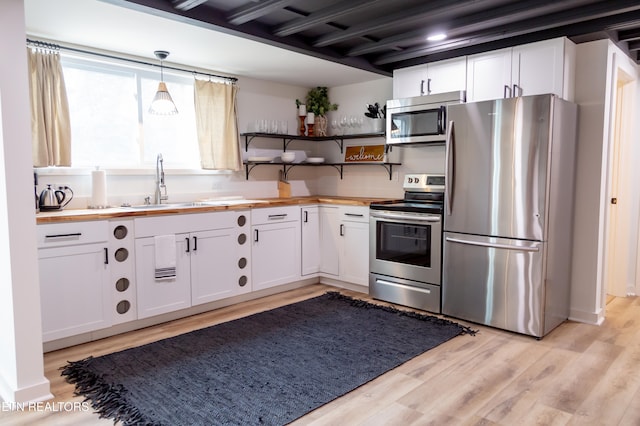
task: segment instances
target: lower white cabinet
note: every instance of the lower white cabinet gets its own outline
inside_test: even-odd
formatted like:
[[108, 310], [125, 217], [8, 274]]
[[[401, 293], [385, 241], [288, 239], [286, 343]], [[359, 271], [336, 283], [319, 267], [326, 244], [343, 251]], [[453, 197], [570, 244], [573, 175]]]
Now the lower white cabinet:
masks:
[[329, 276], [334, 276], [341, 281], [368, 286], [369, 268], [369, 207], [361, 207], [341, 206], [337, 207], [327, 206], [321, 206], [320, 213], [321, 257], [321, 272]]
[[299, 206], [288, 206], [284, 207], [273, 207], [256, 209], [252, 210], [252, 282], [253, 290], [259, 290], [296, 281], [301, 279], [301, 266], [300, 210]]
[[37, 230], [43, 341], [46, 342], [100, 329], [111, 326], [109, 279], [109, 256], [107, 244], [107, 221], [74, 223], [38, 225]]
[[302, 246], [301, 250], [302, 262], [301, 272], [303, 276], [317, 274], [320, 270], [321, 255], [320, 248], [320, 229], [319, 206], [310, 206], [301, 208], [301, 240]]
[[[136, 238], [136, 274], [138, 319], [145, 318], [233, 296], [251, 291], [250, 268], [250, 245], [248, 241], [249, 217], [248, 211], [229, 211], [189, 215], [163, 216], [140, 219], [136, 221], [136, 234], [142, 238]], [[145, 235], [156, 234], [160, 231], [175, 236], [176, 250], [176, 274], [175, 278], [155, 279], [155, 237]], [[191, 232], [179, 232], [191, 229]]]
[[135, 242], [136, 258], [136, 269], [137, 299], [138, 303], [137, 310], [139, 319], [145, 318], [189, 307], [191, 306], [191, 295], [190, 256], [186, 246], [190, 242], [191, 234], [185, 233], [183, 234], [175, 234], [176, 252], [176, 273], [174, 278], [155, 279], [155, 237], [137, 238]]
[[250, 279], [250, 247], [246, 233], [241, 228], [245, 226], [248, 230], [249, 226], [247, 220], [246, 225], [209, 231], [199, 233], [191, 238], [196, 238], [197, 246], [190, 254], [191, 266], [191, 289], [192, 304], [196, 305], [246, 293], [252, 290]]

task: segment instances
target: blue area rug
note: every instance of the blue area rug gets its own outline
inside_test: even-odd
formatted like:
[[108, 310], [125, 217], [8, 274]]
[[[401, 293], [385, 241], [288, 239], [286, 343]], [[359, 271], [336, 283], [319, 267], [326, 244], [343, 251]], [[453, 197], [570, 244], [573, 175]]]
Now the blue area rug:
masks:
[[280, 425], [288, 423], [366, 383], [418, 355], [460, 334], [474, 334], [469, 328], [441, 318], [402, 311], [351, 298], [336, 292], [330, 292], [324, 295], [286, 306], [116, 353], [69, 363], [61, 371], [68, 382], [76, 385], [76, 393], [85, 396], [99, 415], [127, 425]]

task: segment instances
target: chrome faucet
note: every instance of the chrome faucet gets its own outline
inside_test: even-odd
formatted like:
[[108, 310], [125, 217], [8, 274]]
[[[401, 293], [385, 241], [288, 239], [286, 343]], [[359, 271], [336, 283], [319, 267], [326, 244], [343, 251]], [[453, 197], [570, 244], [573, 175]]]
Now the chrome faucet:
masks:
[[[164, 178], [163, 159], [162, 155], [160, 152], [157, 156], [156, 165], [156, 181], [155, 200], [155, 204], [161, 204], [163, 200], [167, 200], [168, 198], [167, 191]], [[164, 196], [162, 193], [164, 189]]]

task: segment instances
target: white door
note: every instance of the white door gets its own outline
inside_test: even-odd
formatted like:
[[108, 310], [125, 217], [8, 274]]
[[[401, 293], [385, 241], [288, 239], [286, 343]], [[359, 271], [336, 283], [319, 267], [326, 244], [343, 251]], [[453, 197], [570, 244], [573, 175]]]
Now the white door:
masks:
[[136, 279], [138, 314], [138, 319], [145, 318], [190, 307], [191, 303], [190, 252], [191, 246], [187, 251], [188, 240], [190, 245], [190, 234], [176, 234], [176, 278], [155, 280], [155, 246], [153, 237], [139, 238], [135, 240], [136, 254]]
[[347, 282], [361, 285], [368, 286], [369, 276], [369, 226], [368, 222], [360, 222], [342, 221], [342, 255], [340, 261], [340, 279]]
[[522, 96], [544, 94], [553, 94], [563, 97], [564, 63], [564, 39], [553, 39], [524, 45], [513, 48], [512, 75], [512, 90], [514, 96]]
[[49, 341], [111, 326], [110, 298], [108, 266], [106, 262], [106, 244], [91, 244], [87, 245], [38, 249], [40, 282], [40, 291], [42, 315], [43, 341]]
[[301, 278], [300, 269], [300, 250], [301, 246], [300, 239], [300, 221], [294, 221], [255, 226], [252, 229], [252, 286], [254, 291], [296, 281]]
[[427, 81], [428, 77], [427, 72], [428, 65], [420, 65], [396, 70], [393, 73], [393, 98], [396, 99], [427, 95]]
[[511, 97], [511, 63], [512, 49], [508, 48], [480, 54], [468, 56], [467, 61], [467, 101], [471, 102], [500, 99], [506, 97]]
[[428, 74], [426, 94], [434, 94], [466, 90], [467, 61], [465, 57], [435, 62], [428, 65]]
[[246, 292], [250, 288], [246, 282], [241, 281], [241, 274], [239, 265], [238, 246], [235, 228], [204, 231], [191, 234], [191, 252], [190, 250], [192, 304], [195, 305], [229, 297]]
[[302, 265], [301, 270], [303, 276], [318, 273], [320, 269], [321, 256], [320, 251], [320, 228], [319, 207], [315, 206], [301, 209], [302, 214], [301, 223], [302, 245], [301, 253], [302, 257]]
[[339, 274], [340, 257], [341, 253], [340, 249], [341, 245], [340, 236], [340, 221], [337, 207], [328, 207], [322, 206], [320, 209], [320, 244], [321, 258], [320, 271], [326, 274], [333, 275], [337, 277]]

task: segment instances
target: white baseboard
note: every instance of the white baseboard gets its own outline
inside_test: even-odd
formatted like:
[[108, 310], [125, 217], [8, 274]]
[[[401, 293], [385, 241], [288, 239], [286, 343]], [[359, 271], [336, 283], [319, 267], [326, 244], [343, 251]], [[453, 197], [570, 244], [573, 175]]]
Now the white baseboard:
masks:
[[578, 311], [580, 310], [571, 309], [570, 311], [569, 320], [588, 324], [597, 325], [601, 325], [604, 321], [604, 310], [600, 310], [596, 312]]
[[29, 386], [18, 389], [13, 389], [6, 381], [4, 377], [0, 376], [0, 396], [5, 403], [24, 403], [45, 401], [54, 398], [50, 391], [50, 381], [43, 377], [41, 381], [33, 384]]

